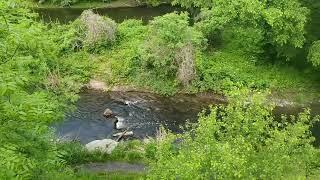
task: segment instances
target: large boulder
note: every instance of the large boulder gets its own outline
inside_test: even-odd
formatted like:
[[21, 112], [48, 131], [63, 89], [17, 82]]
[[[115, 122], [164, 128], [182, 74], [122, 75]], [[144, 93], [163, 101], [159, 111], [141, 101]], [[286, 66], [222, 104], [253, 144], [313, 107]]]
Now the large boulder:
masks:
[[118, 144], [119, 143], [111, 139], [104, 139], [102, 140], [96, 140], [89, 143], [85, 145], [86, 149], [90, 152], [96, 151], [100, 151], [109, 154], [111, 154], [113, 150], [117, 147]]

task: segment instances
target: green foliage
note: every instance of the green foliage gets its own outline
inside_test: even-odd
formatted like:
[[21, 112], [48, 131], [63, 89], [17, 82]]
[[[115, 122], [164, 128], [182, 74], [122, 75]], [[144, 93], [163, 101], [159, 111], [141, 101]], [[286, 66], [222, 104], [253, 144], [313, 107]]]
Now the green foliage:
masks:
[[[209, 36], [218, 31], [230, 31], [230, 28], [236, 31], [232, 34], [241, 33], [240, 29], [246, 29], [244, 33], [248, 34], [241, 37], [244, 43], [239, 47], [243, 49], [243, 44], [247, 43], [246, 45], [253, 46], [249, 43], [252, 41], [251, 32], [256, 38], [257, 34], [259, 37], [255, 43], [258, 49], [265, 45], [271, 45], [281, 55], [289, 56], [288, 54], [284, 54], [283, 48], [290, 48], [288, 47], [300, 48], [304, 45], [305, 37], [304, 38], [305, 32], [304, 28], [307, 21], [308, 9], [302, 6], [298, 0], [286, 1], [287, 0], [270, 1], [248, 0], [233, 0], [229, 1], [219, 0], [210, 1], [206, 0], [190, 1], [184, 1], [176, 0], [172, 3], [181, 5], [184, 7], [190, 7], [194, 6], [203, 8], [200, 15], [201, 20], [197, 24], [198, 27]], [[236, 38], [236, 44], [239, 42], [239, 38]]]
[[230, 27], [223, 31], [222, 35], [224, 50], [236, 52], [249, 56], [255, 56], [260, 54], [264, 51], [263, 50], [264, 32], [261, 29], [248, 27]]
[[111, 68], [108, 70], [103, 68], [101, 73], [105, 78], [109, 78], [109, 83], [113, 83], [126, 80], [128, 78], [131, 80], [130, 78], [135, 79], [135, 75], [137, 74], [138, 69], [136, 62], [139, 57], [139, 51], [140, 47], [144, 40], [146, 35], [147, 27], [143, 25], [142, 21], [136, 20], [127, 20], [119, 24], [118, 28], [117, 41], [116, 46], [112, 48], [111, 52], [105, 52], [105, 59], [109, 60], [105, 63], [111, 63], [107, 65]]
[[0, 1], [0, 82], [0, 141], [1, 145], [0, 152], [1, 156], [0, 169], [0, 177], [7, 179], [35, 179], [50, 172], [59, 171], [64, 168], [65, 162], [61, 157], [62, 151], [59, 150], [53, 137], [48, 128], [48, 124], [61, 119], [65, 111], [70, 107], [70, 103], [77, 99], [76, 93], [79, 89], [81, 84], [86, 81], [90, 75], [89, 63], [84, 60], [86, 53], [66, 54], [64, 47], [57, 43], [61, 37], [58, 31], [36, 21], [37, 15], [25, 8], [23, 1], [13, 0], [8, 1]]
[[163, 4], [167, 4], [171, 3], [171, 0], [143, 0], [139, 1], [142, 2], [152, 6], [157, 6]]
[[0, 165], [1, 169], [0, 174], [1, 178], [10, 179], [16, 178], [19, 179], [33, 179], [39, 176], [38, 175], [60, 170], [64, 166], [65, 162], [60, 158], [62, 152], [58, 150], [56, 144], [52, 140], [52, 136], [48, 132], [47, 126], [42, 125], [38, 123], [22, 122], [18, 122], [10, 120], [5, 122], [1, 121], [0, 132], [0, 142], [2, 145], [0, 149], [0, 156], [1, 160]]
[[79, 143], [75, 142], [58, 144], [58, 148], [64, 152], [61, 157], [63, 158], [68, 165], [74, 166], [79, 164], [83, 164], [93, 162], [121, 161], [132, 162], [140, 162], [149, 163], [153, 159], [155, 154], [156, 146], [155, 142], [151, 139], [149, 143], [144, 143], [139, 140], [131, 140], [133, 141], [124, 142], [120, 143], [113, 152], [111, 155], [97, 151], [95, 152], [89, 152]]
[[315, 41], [311, 47], [310, 48], [309, 52], [308, 59], [313, 65], [313, 66], [318, 67], [320, 66], [320, 41]]
[[254, 57], [240, 53], [230, 52], [225, 50], [209, 53], [204, 53], [197, 57], [197, 66], [198, 78], [193, 84], [198, 90], [205, 91], [212, 90], [216, 92], [227, 92], [231, 90], [235, 87], [246, 87], [251, 89], [262, 90], [269, 88], [276, 91], [287, 91], [291, 92], [291, 90], [300, 91], [316, 91], [317, 86], [313, 86], [317, 83], [314, 73], [301, 72], [290, 66], [278, 64], [276, 65], [265, 64], [259, 63], [258, 59]]
[[143, 62], [141, 56], [141, 48], [148, 38], [148, 26], [143, 25], [143, 22], [139, 20], [127, 20], [118, 25], [117, 40], [115, 44], [111, 50], [106, 50], [102, 58], [103, 66], [98, 67], [98, 71], [99, 75], [106, 79], [109, 84], [118, 84], [116, 83], [124, 84], [129, 83], [146, 88], [150, 88], [155, 91], [162, 94], [171, 94], [176, 91], [176, 87], [177, 85], [175, 81], [169, 78], [162, 79], [157, 76], [144, 68], [142, 65]]
[[[174, 49], [178, 46], [183, 46], [190, 36], [186, 34], [178, 33], [181, 29], [188, 29], [188, 23], [183, 19], [180, 26], [175, 27], [176, 22], [170, 18], [182, 19], [181, 15], [172, 14], [168, 17], [162, 18], [156, 23], [148, 25], [143, 25], [142, 21], [134, 20], [128, 20], [118, 25], [117, 40], [111, 50], [105, 50], [98, 68], [98, 71], [101, 78], [106, 80], [108, 84], [127, 84], [134, 85], [166, 95], [171, 95], [179, 91], [179, 82], [176, 78], [178, 66], [175, 60], [175, 54]], [[273, 65], [260, 62], [266, 58], [256, 57], [262, 51], [261, 42], [263, 39], [262, 33], [259, 29], [238, 27], [240, 28], [230, 28], [223, 32], [223, 38], [225, 42], [222, 50], [212, 49], [202, 50], [200, 45], [195, 53], [196, 71], [196, 78], [192, 83], [193, 87], [188, 87], [188, 91], [196, 92], [212, 90], [216, 92], [230, 91], [234, 87], [248, 87], [254, 89], [263, 89], [270, 88], [276, 91], [282, 90], [295, 91], [315, 91], [317, 82], [316, 77], [312, 72], [301, 72], [292, 67], [282, 64], [277, 64]], [[172, 34], [177, 34], [174, 36], [169, 36]]]
[[[169, 83], [167, 85], [163, 84], [160, 86], [170, 87], [174, 87], [180, 83], [183, 83], [178, 74], [181, 69], [183, 64], [184, 63], [191, 66], [184, 68], [189, 68], [190, 73], [187, 73], [183, 76], [191, 75], [184, 84], [193, 79], [191, 72], [194, 71], [193, 66], [195, 59], [195, 53], [201, 49], [205, 43], [205, 40], [200, 32], [196, 31], [194, 28], [189, 26], [189, 21], [188, 14], [184, 13], [179, 14], [175, 13], [171, 13], [160, 17], [156, 17], [153, 21], [150, 22], [148, 32], [147, 39], [143, 45], [140, 53], [141, 57], [138, 62], [139, 64], [150, 77], [155, 78], [159, 82], [164, 81]], [[187, 54], [187, 58], [183, 56]]]
[[142, 87], [148, 87], [157, 92], [163, 94], [172, 94], [176, 92], [180, 82], [177, 78], [178, 70], [183, 61], [180, 57], [183, 50], [189, 47], [191, 52], [190, 59], [191, 63], [194, 64], [194, 57], [195, 53], [199, 52], [205, 43], [205, 40], [200, 32], [189, 26], [189, 20], [188, 15], [184, 13], [180, 14], [174, 13], [155, 18], [148, 26], [143, 25], [141, 21], [133, 20], [125, 21], [118, 26], [117, 42], [110, 53], [106, 52], [105, 55], [109, 62], [105, 62], [112, 66], [107, 72], [105, 68], [102, 73], [109, 79], [108, 82], [113, 83], [128, 81]]
[[212, 107], [209, 115], [202, 114], [199, 119], [199, 123], [193, 127], [191, 131], [182, 135], [177, 135], [167, 134], [165, 139], [159, 142], [156, 157], [156, 161], [151, 169], [149, 179], [157, 179], [161, 178], [170, 179], [270, 179], [290, 179], [319, 178], [319, 150], [311, 146], [314, 139], [311, 135], [310, 127], [314, 121], [311, 120], [309, 110], [302, 113], [296, 117], [288, 117], [284, 116], [278, 120], [273, 117], [272, 112], [273, 107], [266, 104], [264, 100], [264, 96], [258, 94], [250, 95], [249, 99], [246, 93], [239, 90], [231, 94], [229, 106], [222, 106]]

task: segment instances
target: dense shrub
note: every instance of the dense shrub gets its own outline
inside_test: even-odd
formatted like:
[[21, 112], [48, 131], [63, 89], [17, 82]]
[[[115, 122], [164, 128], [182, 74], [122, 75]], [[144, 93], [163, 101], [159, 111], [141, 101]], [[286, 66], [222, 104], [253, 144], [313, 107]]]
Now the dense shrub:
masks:
[[[146, 36], [147, 28], [141, 20], [127, 20], [121, 23], [120, 23], [118, 27], [117, 40], [115, 47], [112, 48], [111, 52], [105, 52], [106, 58], [110, 64], [110, 71], [106, 70], [108, 69], [103, 69], [103, 75], [107, 78], [109, 78], [109, 84], [114, 82], [128, 79], [132, 80], [136, 79], [136, 75], [140, 73], [140, 68], [137, 63], [137, 61], [139, 58], [139, 51], [140, 47]], [[110, 79], [111, 76], [114, 79]]]
[[[302, 48], [305, 40], [305, 26], [307, 22], [307, 16], [309, 12], [308, 8], [302, 6], [299, 0], [294, 0], [288, 1], [284, 0], [270, 1], [248, 0], [231, 0], [227, 1], [223, 0], [214, 0], [216, 1], [204, 0], [189, 1], [181, 0], [174, 0], [172, 4], [179, 4], [184, 7], [198, 7], [202, 8], [199, 18], [201, 20], [196, 25], [208, 36], [227, 30], [230, 31], [230, 29], [235, 30], [234, 34], [238, 32], [242, 29], [248, 29], [245, 31], [240, 31], [240, 33], [246, 32], [246, 35], [240, 36], [234, 40], [239, 43], [239, 38], [243, 40], [243, 44], [247, 43], [245, 46], [251, 47], [255, 45], [259, 48], [266, 45], [272, 47], [280, 55], [289, 56], [284, 49], [291, 48]], [[250, 32], [256, 37], [258, 34], [257, 44], [251, 44], [252, 37], [248, 35]], [[229, 40], [233, 38], [230, 36]], [[255, 54], [255, 47], [253, 52]]]
[[236, 52], [225, 49], [225, 50], [213, 52], [207, 52], [197, 56], [197, 70], [198, 74], [196, 80], [192, 83], [198, 90], [203, 91], [212, 90], [216, 92], [227, 92], [231, 90], [235, 87], [246, 87], [257, 90], [271, 89], [277, 91], [291, 91], [292, 89], [304, 91], [316, 91], [317, 87], [313, 84], [317, 82], [316, 76], [311, 72], [302, 72], [294, 68], [287, 65], [280, 65], [282, 64], [273, 65], [266, 63], [260, 63], [256, 57], [243, 54], [243, 52]]
[[186, 85], [192, 81], [195, 75], [195, 60], [196, 52], [203, 47], [205, 40], [200, 32], [196, 31], [193, 27], [189, 26], [189, 21], [188, 14], [184, 13], [179, 14], [175, 13], [171, 13], [160, 17], [156, 17], [153, 21], [150, 22], [148, 35], [145, 43], [143, 46], [141, 53], [141, 64], [146, 70], [153, 73], [160, 78], [165, 79], [167, 78], [172, 79], [176, 79], [183, 84]]
[[0, 1], [0, 42], [0, 141], [1, 145], [0, 152], [0, 177], [6, 179], [35, 179], [50, 172], [60, 171], [64, 169], [65, 162], [61, 157], [62, 151], [59, 150], [53, 137], [49, 130], [48, 125], [54, 121], [61, 119], [65, 111], [70, 106], [69, 103], [74, 102], [77, 98], [76, 94], [83, 82], [87, 81], [91, 70], [88, 63], [84, 60], [86, 53], [71, 54], [70, 51], [66, 55], [64, 47], [57, 43], [62, 38], [57, 29], [49, 29], [48, 26], [36, 21], [37, 15], [32, 13], [24, 7], [22, 1], [14, 0], [8, 1]]
[[315, 41], [311, 47], [310, 48], [309, 52], [308, 59], [313, 65], [313, 66], [318, 67], [320, 66], [320, 41]]
[[314, 140], [311, 134], [310, 127], [314, 121], [311, 120], [309, 111], [300, 114], [296, 117], [283, 117], [277, 121], [272, 114], [272, 106], [265, 104], [264, 97], [258, 94], [251, 96], [249, 100], [247, 95], [238, 91], [230, 97], [230, 104], [226, 106], [222, 106], [212, 107], [209, 115], [202, 114], [199, 119], [199, 123], [193, 127], [191, 131], [182, 135], [177, 135], [167, 134], [165, 139], [159, 142], [156, 156], [156, 160], [151, 169], [150, 179], [157, 179], [161, 178], [170, 179], [283, 179], [294, 179], [307, 178], [315, 179], [319, 178], [319, 168], [320, 162], [319, 155], [320, 151], [311, 145]]

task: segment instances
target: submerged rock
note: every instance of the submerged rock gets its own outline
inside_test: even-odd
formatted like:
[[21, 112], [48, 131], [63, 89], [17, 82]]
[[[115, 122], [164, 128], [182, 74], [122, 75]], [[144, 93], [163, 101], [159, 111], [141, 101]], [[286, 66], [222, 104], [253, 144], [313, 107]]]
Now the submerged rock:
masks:
[[109, 118], [113, 116], [114, 115], [112, 110], [108, 108], [104, 111], [103, 115], [107, 118]]
[[102, 140], [96, 140], [89, 143], [85, 145], [86, 149], [90, 152], [96, 151], [100, 151], [109, 154], [111, 154], [113, 150], [117, 147], [118, 144], [119, 143], [111, 139], [104, 139]]

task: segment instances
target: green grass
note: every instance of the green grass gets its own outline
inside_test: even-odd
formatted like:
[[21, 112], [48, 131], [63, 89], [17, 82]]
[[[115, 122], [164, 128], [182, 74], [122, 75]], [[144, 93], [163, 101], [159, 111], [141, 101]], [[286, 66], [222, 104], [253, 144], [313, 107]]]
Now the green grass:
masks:
[[111, 155], [99, 152], [100, 151], [93, 152], [89, 152], [85, 150], [84, 146], [79, 143], [75, 142], [70, 143], [63, 143], [59, 144], [58, 148], [64, 152], [62, 158], [66, 161], [68, 166], [70, 169], [57, 174], [57, 172], [53, 172], [53, 174], [47, 174], [43, 179], [50, 179], [54, 180], [56, 179], [69, 180], [69, 179], [73, 180], [80, 179], [86, 180], [107, 179], [122, 179], [144, 179], [146, 175], [145, 172], [111, 172], [105, 173], [93, 172], [89, 172], [85, 170], [79, 170], [78, 166], [82, 164], [92, 163], [117, 162], [123, 162], [144, 164], [148, 165], [155, 157], [156, 145], [152, 140], [148, 143], [144, 143], [138, 140], [134, 140], [128, 141], [122, 143], [115, 149]]
[[205, 87], [219, 91], [229, 90], [234, 86], [244, 86], [253, 89], [261, 90], [270, 89], [273, 93], [279, 97], [293, 100], [304, 103], [313, 98], [319, 97], [319, 77], [318, 73], [311, 70], [300, 70], [292, 66], [284, 64], [272, 64], [267, 62], [263, 62], [263, 59], [246, 57], [241, 55], [227, 52], [216, 52], [214, 53], [206, 53], [203, 62], [205, 66], [203, 72], [204, 77], [209, 76], [201, 83], [205, 84], [201, 87]]
[[131, 141], [123, 142], [115, 149], [111, 155], [97, 151], [95, 152], [90, 152], [86, 151], [82, 145], [78, 143], [64, 143], [59, 145], [61, 149], [65, 152], [63, 159], [66, 160], [69, 165], [74, 166], [81, 164], [84, 164], [92, 162], [98, 162], [119, 161], [133, 163], [139, 163], [148, 164], [152, 158], [154, 158], [155, 149], [156, 145], [152, 142], [147, 144], [142, 142], [138, 140], [133, 140]]

